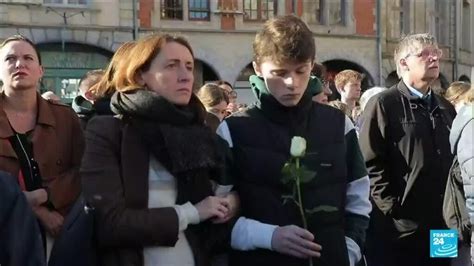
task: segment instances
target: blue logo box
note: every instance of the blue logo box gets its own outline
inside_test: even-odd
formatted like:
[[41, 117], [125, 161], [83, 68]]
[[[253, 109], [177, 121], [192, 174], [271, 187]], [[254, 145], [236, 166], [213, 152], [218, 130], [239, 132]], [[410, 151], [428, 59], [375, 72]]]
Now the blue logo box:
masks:
[[458, 234], [457, 230], [430, 230], [430, 258], [454, 258], [458, 256]]

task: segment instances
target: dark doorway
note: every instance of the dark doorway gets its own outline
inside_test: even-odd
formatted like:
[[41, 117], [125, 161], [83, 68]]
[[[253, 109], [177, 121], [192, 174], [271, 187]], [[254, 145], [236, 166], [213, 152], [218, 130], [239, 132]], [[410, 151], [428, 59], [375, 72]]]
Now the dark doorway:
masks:
[[461, 75], [458, 80], [461, 81], [470, 83], [471, 82], [469, 77], [465, 75]]

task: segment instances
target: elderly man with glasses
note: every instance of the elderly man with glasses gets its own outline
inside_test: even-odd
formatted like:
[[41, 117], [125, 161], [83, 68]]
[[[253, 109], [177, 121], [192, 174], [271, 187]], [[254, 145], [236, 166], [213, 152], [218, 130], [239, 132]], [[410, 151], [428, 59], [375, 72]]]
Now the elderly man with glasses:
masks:
[[368, 235], [368, 258], [372, 265], [401, 265], [408, 266], [449, 265], [449, 259], [430, 258], [430, 229], [446, 229], [442, 216], [443, 195], [445, 190], [447, 177], [453, 158], [450, 151], [449, 140], [450, 129], [455, 113], [453, 106], [443, 98], [433, 93], [432, 84], [439, 76], [442, 51], [438, 48], [435, 38], [429, 34], [412, 34], [401, 39], [395, 52], [394, 57], [400, 82], [388, 90], [376, 95], [368, 102], [364, 112], [364, 121], [360, 133], [360, 143], [371, 181], [371, 200], [375, 203], [371, 218], [371, 225]]

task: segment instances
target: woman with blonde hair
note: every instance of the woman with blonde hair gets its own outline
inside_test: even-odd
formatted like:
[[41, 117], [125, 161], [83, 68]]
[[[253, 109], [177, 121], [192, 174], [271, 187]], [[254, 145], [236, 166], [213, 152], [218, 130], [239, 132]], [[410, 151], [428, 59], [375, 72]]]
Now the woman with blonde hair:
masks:
[[469, 103], [473, 101], [474, 100], [473, 89], [471, 88], [471, 84], [461, 81], [454, 81], [448, 88], [444, 96], [450, 103], [454, 105], [457, 112], [467, 103]]
[[184, 38], [165, 34], [149, 36], [136, 42], [126, 62], [120, 62], [110, 85], [116, 90], [111, 101], [112, 110], [119, 116], [97, 116], [90, 121], [86, 133], [86, 148], [81, 169], [85, 194], [95, 208], [97, 221], [96, 230], [102, 265], [209, 265], [212, 252], [218, 247], [222, 247], [231, 232], [225, 222], [231, 218], [233, 197], [218, 197], [214, 194], [211, 178], [219, 183], [218, 191], [230, 190], [229, 175], [225, 166], [225, 157], [228, 147], [204, 124], [205, 108], [192, 91], [194, 78], [194, 58], [191, 46]]
[[[466, 241], [462, 241], [458, 249], [458, 258], [454, 259], [451, 265], [469, 265], [469, 256], [471, 261], [471, 266], [474, 261], [474, 237], [473, 233], [474, 215], [474, 151], [473, 147], [474, 145], [473, 137], [474, 133], [474, 89], [468, 83], [462, 82], [454, 82], [448, 89], [446, 94], [449, 100], [454, 104], [457, 111], [457, 115], [453, 122], [450, 132], [450, 137], [451, 151], [456, 157], [452, 167], [457, 167], [450, 170], [461, 175], [449, 175], [448, 185], [455, 186], [459, 184], [459, 178], [462, 178], [462, 182], [465, 202], [467, 209], [470, 225], [470, 238], [471, 248], [470, 257], [468, 250], [469, 245], [466, 245]], [[469, 241], [468, 235], [463, 240]], [[466, 222], [462, 221], [463, 226]]]

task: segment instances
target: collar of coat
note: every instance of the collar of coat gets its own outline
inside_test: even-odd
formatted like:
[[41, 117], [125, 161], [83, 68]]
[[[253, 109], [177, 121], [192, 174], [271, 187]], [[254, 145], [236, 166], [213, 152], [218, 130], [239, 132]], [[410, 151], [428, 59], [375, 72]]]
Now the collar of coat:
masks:
[[[51, 109], [50, 102], [42, 98], [38, 91], [36, 95], [37, 99], [37, 103], [38, 109], [36, 125], [42, 125], [54, 127], [56, 126], [56, 120], [52, 110]], [[5, 99], [5, 95], [3, 91], [0, 94], [0, 138], [7, 138], [13, 136], [14, 132], [13, 132], [9, 122], [6, 114], [3, 108]]]

